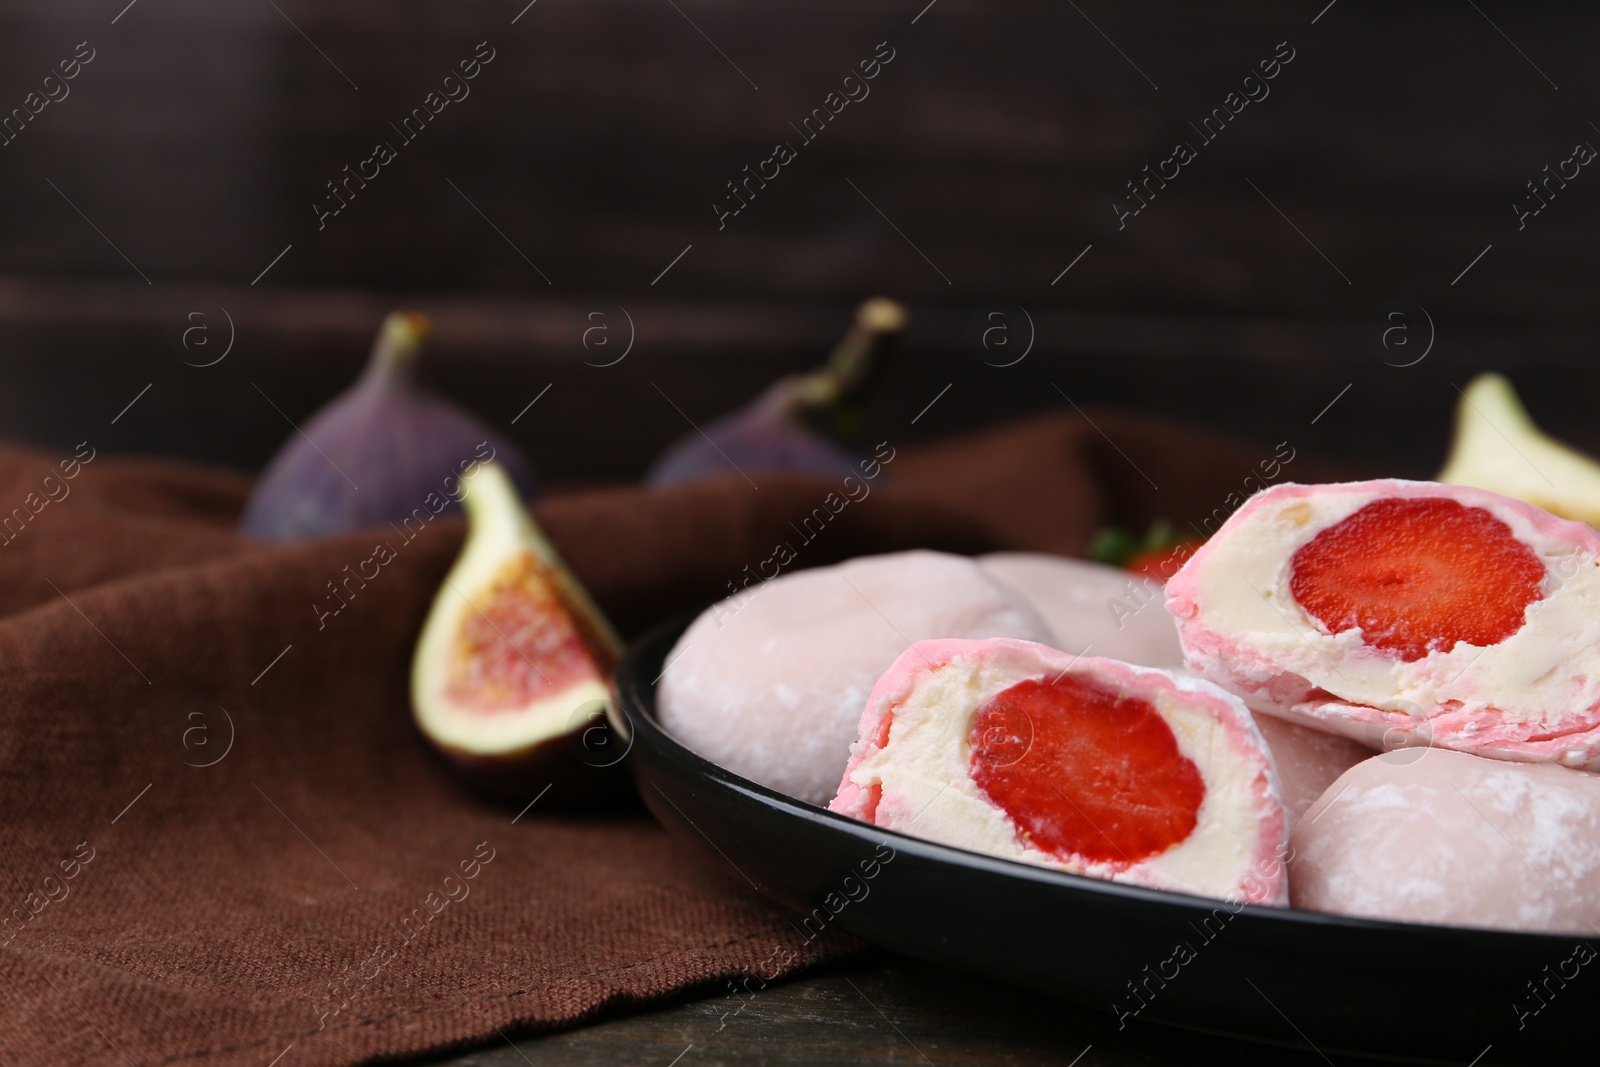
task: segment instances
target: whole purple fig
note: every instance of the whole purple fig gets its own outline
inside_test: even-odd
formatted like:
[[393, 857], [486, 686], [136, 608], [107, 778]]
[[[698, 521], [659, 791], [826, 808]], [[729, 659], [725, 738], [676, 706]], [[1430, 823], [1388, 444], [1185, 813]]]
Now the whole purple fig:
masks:
[[810, 372], [781, 379], [740, 410], [707, 423], [702, 430], [685, 435], [666, 450], [651, 467], [646, 479], [650, 485], [663, 486], [735, 472], [780, 471], [844, 475], [856, 472], [859, 459], [811, 426], [821, 413], [836, 411], [841, 403], [859, 394], [880, 366], [884, 355], [905, 327], [909, 316], [901, 304], [879, 296], [859, 305], [854, 322], [825, 365]]
[[414, 381], [414, 365], [429, 331], [428, 319], [417, 312], [392, 312], [382, 324], [365, 372], [351, 387], [313, 415], [277, 452], [257, 482], [240, 523], [243, 533], [264, 540], [290, 540], [328, 535], [415, 518], [423, 521], [447, 510], [460, 510], [462, 475], [491, 458], [507, 469], [526, 499], [536, 495], [537, 485], [530, 466], [510, 443], [463, 410], [422, 390]]

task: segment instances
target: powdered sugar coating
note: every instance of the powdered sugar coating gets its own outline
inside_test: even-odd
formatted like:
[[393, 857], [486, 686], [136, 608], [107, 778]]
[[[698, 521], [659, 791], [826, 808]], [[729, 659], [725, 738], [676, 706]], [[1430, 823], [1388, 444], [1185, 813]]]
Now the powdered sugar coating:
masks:
[[1341, 776], [1295, 827], [1290, 872], [1295, 907], [1386, 919], [1543, 932], [1600, 933], [1600, 776], [1556, 766], [1510, 763], [1442, 749], [1405, 749], [1368, 759]]

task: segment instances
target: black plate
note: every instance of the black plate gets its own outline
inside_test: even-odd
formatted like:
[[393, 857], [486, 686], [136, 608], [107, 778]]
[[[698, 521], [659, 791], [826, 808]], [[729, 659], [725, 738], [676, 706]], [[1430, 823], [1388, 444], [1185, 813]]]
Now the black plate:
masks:
[[1222, 902], [1062, 873], [976, 854], [860, 823], [761, 787], [696, 755], [664, 732], [655, 718], [655, 687], [665, 656], [691, 619], [686, 617], [656, 629], [630, 648], [618, 671], [619, 707], [633, 729], [629, 762], [644, 801], [664, 826], [781, 903], [816, 916], [807, 931], [831, 922], [866, 940], [918, 957], [1124, 1016], [1304, 1049], [1457, 1064], [1539, 1062], [1593, 1048], [1591, 1016], [1600, 1000], [1600, 963], [1580, 938], [1377, 921]]

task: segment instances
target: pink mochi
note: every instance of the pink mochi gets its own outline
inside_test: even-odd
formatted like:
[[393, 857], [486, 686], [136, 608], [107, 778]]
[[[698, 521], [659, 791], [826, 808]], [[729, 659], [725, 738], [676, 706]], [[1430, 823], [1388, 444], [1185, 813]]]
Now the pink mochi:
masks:
[[1052, 646], [1076, 653], [1092, 654], [1142, 666], [1182, 668], [1183, 656], [1174, 621], [1166, 610], [1159, 581], [1100, 563], [1038, 553], [1007, 552], [979, 556], [976, 562], [994, 580], [1025, 598], [1048, 624], [1054, 636]]
[[[1140, 885], [1227, 899], [1282, 905], [1286, 900], [1287, 821], [1269, 751], [1246, 708], [1236, 697], [1203, 680], [1101, 658], [1079, 657], [1032, 642], [994, 637], [986, 640], [932, 640], [915, 643], [882, 675], [867, 701], [856, 742], [830, 810], [887, 828], [1011, 860]], [[1172, 836], [1150, 846], [1148, 810], [1166, 811], [1178, 779], [1201, 791], [1187, 793], [1183, 815], [1159, 826]], [[1066, 839], [1088, 845], [1066, 848]]]
[[1392, 920], [1593, 936], [1600, 932], [1600, 776], [1547, 764], [1533, 765], [1486, 759], [1449, 750], [1413, 748], [1369, 758], [1340, 777], [1295, 827], [1290, 874], [1294, 907]]
[[657, 691], [661, 725], [690, 749], [741, 776], [811, 804], [825, 805], [833, 794], [856, 731], [864, 702], [879, 677], [912, 640], [1003, 636], [1049, 641], [1050, 630], [1023, 598], [995, 582], [971, 558], [920, 550], [851, 559], [841, 564], [792, 572], [752, 586], [702, 612], [669, 653]]
[[1304, 814], [1345, 771], [1372, 756], [1372, 750], [1346, 737], [1310, 728], [1271, 715], [1259, 714], [1253, 717], [1271, 753], [1280, 784], [1286, 813], [1291, 830], [1298, 824]]
[[[1244, 698], [1249, 707], [1381, 749], [1426, 744], [1498, 758], [1600, 770], [1600, 534], [1585, 524], [1564, 520], [1525, 503], [1477, 489], [1422, 482], [1385, 480], [1325, 485], [1282, 484], [1251, 497], [1167, 584], [1167, 597], [1190, 669]], [[1442, 498], [1489, 514], [1529, 551], [1545, 574], [1513, 633], [1480, 646], [1464, 640], [1410, 660], [1367, 642], [1360, 626], [1336, 632], [1304, 608], [1290, 589], [1295, 553], [1320, 534], [1375, 502]]]

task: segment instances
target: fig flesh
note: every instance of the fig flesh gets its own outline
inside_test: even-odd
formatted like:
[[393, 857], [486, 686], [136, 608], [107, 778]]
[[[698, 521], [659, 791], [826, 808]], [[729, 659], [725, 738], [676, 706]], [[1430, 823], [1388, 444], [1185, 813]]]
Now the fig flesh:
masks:
[[841, 476], [857, 473], [858, 458], [811, 426], [814, 420], [862, 392], [881, 366], [883, 357], [908, 322], [907, 311], [895, 301], [880, 297], [865, 301], [858, 309], [854, 323], [824, 366], [805, 374], [781, 378], [743, 409], [710, 422], [674, 443], [654, 464], [646, 477], [649, 485], [662, 486], [740, 472], [771, 471], [808, 472]]
[[611, 679], [622, 646], [609, 624], [525, 508], [513, 484], [500, 465], [487, 463], [466, 483], [464, 497], [470, 527], [463, 549], [441, 586], [422, 631], [413, 659], [412, 700], [416, 721], [423, 734], [473, 782], [491, 793], [515, 798], [530, 796], [548, 782], [561, 782], [567, 793], [599, 783], [603, 761], [586, 759], [573, 737], [594, 728], [609, 707]]
[[[240, 523], [244, 534], [266, 540], [289, 540], [329, 535], [403, 520], [424, 505], [433, 510], [457, 509], [461, 473], [490, 458], [506, 466], [526, 495], [535, 496], [536, 484], [530, 467], [511, 444], [465, 411], [420, 389], [413, 379], [416, 361], [429, 331], [428, 319], [415, 312], [394, 312], [384, 320], [364, 374], [350, 388], [319, 411], [287, 439], [258, 480]], [[429, 496], [446, 501], [443, 509], [429, 503]]]

